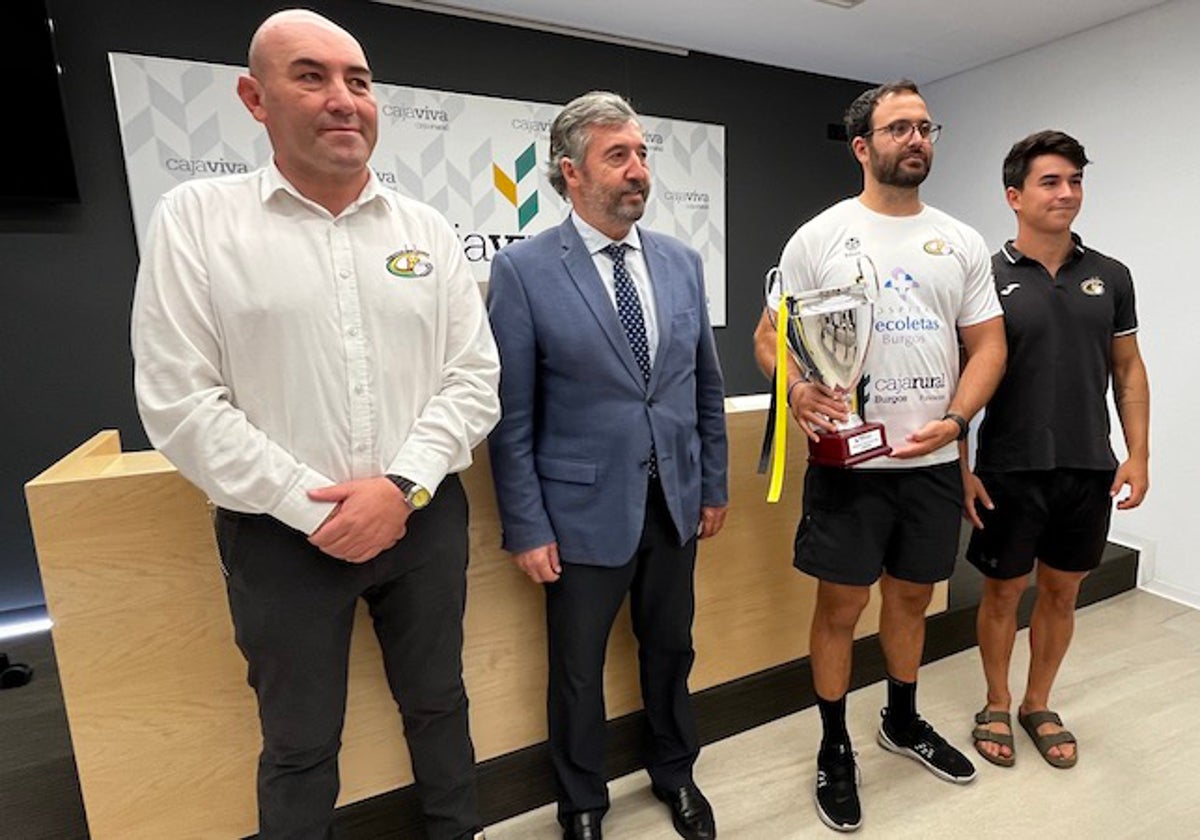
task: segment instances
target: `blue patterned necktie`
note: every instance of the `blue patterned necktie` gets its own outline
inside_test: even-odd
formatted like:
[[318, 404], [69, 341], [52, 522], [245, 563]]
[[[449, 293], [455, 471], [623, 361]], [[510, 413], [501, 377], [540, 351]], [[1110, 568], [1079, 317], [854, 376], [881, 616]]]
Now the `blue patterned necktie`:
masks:
[[602, 249], [612, 260], [617, 313], [645, 382], [650, 378], [650, 364], [647, 335], [639, 296], [636, 288], [629, 275], [625, 262], [625, 252], [630, 246], [623, 243], [613, 243]]
[[[642, 373], [644, 382], [648, 382], [651, 370], [648, 341], [640, 299], [637, 290], [628, 273], [625, 262], [625, 252], [630, 246], [624, 243], [611, 243], [603, 249], [613, 262], [614, 285], [617, 313], [636, 360]], [[657, 458], [652, 444], [649, 465], [649, 476], [654, 479], [658, 474]]]

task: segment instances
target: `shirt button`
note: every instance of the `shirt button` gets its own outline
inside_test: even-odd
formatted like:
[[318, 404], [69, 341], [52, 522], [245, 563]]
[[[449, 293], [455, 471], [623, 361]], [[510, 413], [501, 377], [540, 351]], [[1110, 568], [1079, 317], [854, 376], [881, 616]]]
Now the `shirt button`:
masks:
[[361, 385], [356, 385], [354, 388], [354, 393], [358, 395], [363, 395], [365, 388]]
[[352, 337], [356, 337], [359, 333], [359, 329], [356, 327], [352, 327], [347, 330], [347, 334]]
[[365, 452], [367, 449], [367, 445], [360, 443], [355, 447], [358, 452]]
[[351, 273], [348, 269], [343, 269], [339, 271], [339, 275], [342, 279], [346, 279], [350, 277]]

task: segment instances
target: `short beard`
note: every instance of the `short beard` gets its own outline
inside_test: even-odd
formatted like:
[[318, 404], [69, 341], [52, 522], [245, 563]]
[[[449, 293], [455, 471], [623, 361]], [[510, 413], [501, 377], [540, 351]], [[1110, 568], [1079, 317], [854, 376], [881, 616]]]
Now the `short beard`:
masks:
[[884, 185], [901, 188], [914, 188], [920, 186], [927, 177], [931, 168], [931, 162], [924, 157], [925, 166], [922, 171], [917, 172], [901, 169], [901, 164], [905, 158], [896, 158], [890, 166], [885, 166], [878, 156], [872, 151], [869, 156], [872, 174], [876, 181]]
[[621, 220], [629, 222], [638, 222], [643, 216], [648, 203], [650, 191], [650, 185], [646, 184], [644, 188], [640, 191], [643, 197], [643, 202], [640, 206], [626, 205], [622, 200], [625, 194], [624, 192], [618, 198], [613, 207], [613, 215]]

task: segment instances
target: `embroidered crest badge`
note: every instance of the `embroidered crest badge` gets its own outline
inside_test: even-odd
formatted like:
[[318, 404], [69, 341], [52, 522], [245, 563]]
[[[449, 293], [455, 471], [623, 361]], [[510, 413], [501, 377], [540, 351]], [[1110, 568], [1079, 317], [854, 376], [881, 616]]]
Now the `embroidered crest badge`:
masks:
[[433, 265], [429, 258], [429, 253], [410, 246], [388, 256], [386, 264], [387, 271], [395, 276], [409, 278], [423, 277], [431, 273], [433, 269]]

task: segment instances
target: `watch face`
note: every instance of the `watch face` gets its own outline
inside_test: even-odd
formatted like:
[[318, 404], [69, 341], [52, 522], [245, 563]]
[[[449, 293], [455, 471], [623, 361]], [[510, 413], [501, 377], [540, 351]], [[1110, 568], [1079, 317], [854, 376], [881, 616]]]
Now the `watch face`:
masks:
[[421, 509], [427, 506], [431, 500], [431, 494], [425, 487], [415, 486], [407, 499], [414, 509]]

